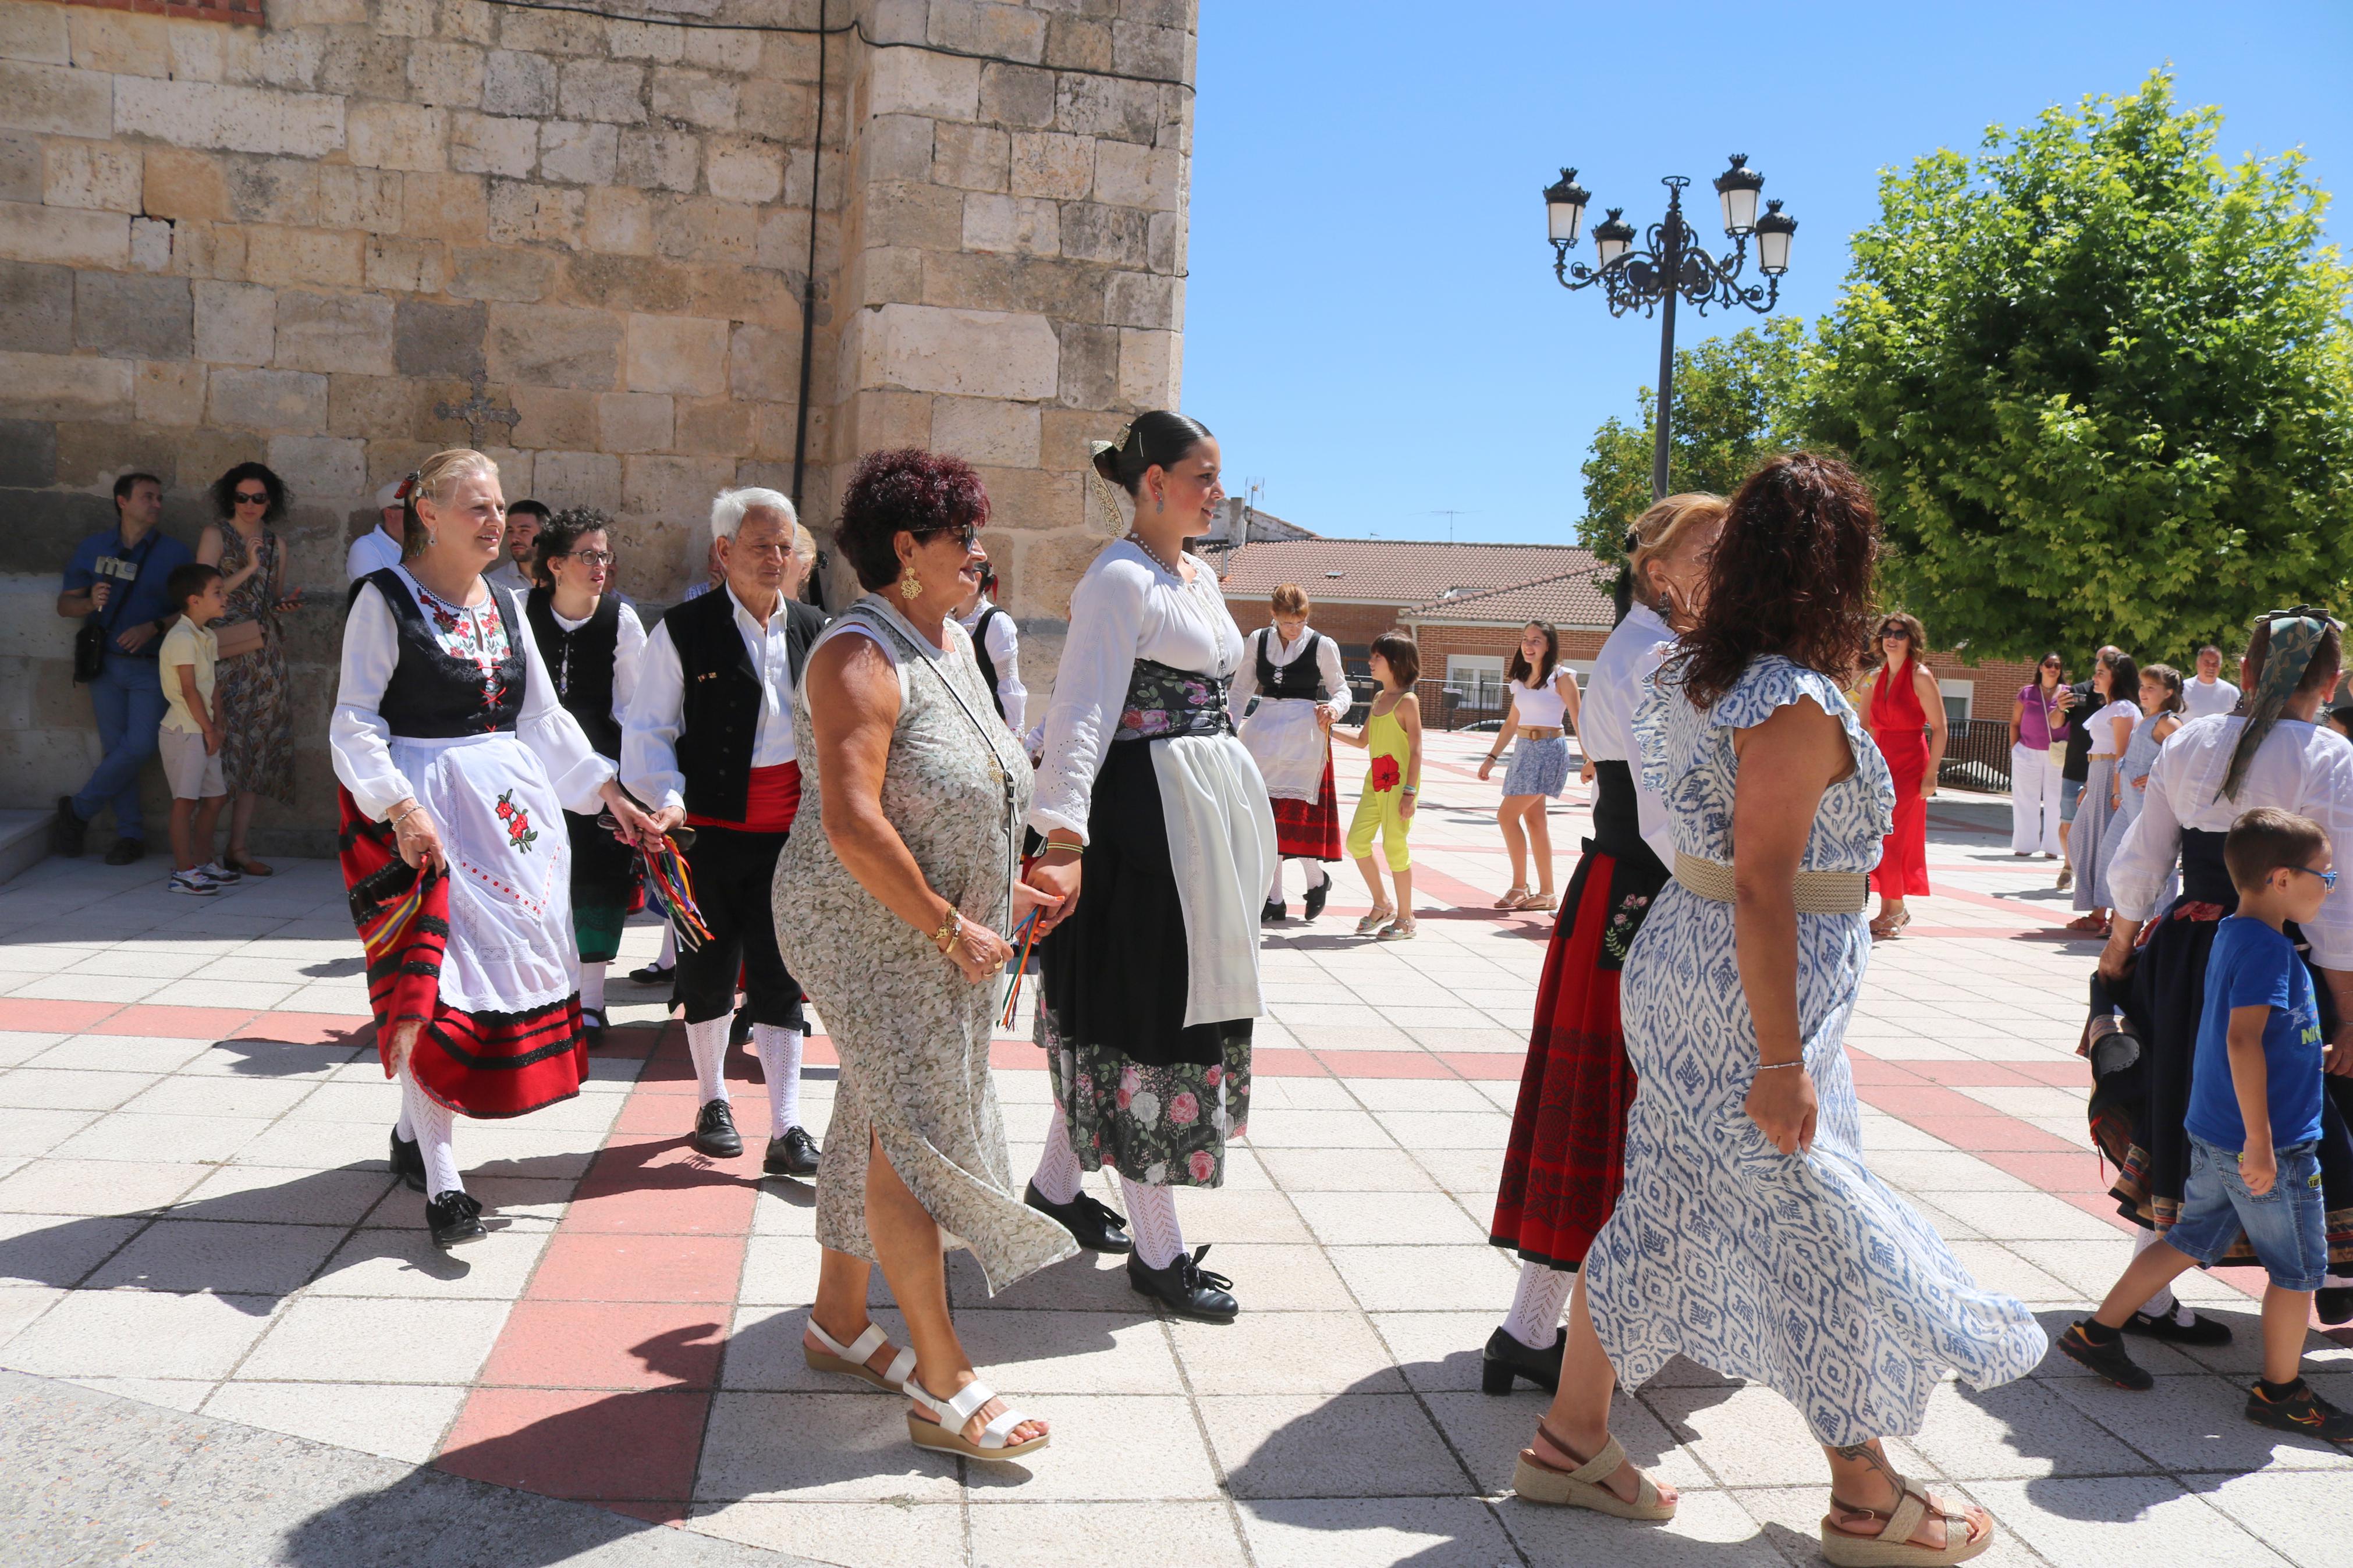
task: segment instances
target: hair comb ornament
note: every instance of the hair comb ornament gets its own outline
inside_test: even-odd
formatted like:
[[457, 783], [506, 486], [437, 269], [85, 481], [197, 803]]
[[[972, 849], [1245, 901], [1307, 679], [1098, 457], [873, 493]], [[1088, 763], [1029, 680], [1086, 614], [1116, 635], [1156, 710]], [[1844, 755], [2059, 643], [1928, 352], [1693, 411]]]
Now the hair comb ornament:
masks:
[[1123, 452], [1133, 435], [1133, 422], [1122, 427], [1113, 439], [1091, 441], [1087, 474], [1089, 495], [1101, 506], [1103, 515], [1102, 525], [1108, 537], [1117, 539], [1126, 532], [1127, 524], [1121, 512], [1115, 488], [1103, 474], [1096, 461], [1103, 454]]

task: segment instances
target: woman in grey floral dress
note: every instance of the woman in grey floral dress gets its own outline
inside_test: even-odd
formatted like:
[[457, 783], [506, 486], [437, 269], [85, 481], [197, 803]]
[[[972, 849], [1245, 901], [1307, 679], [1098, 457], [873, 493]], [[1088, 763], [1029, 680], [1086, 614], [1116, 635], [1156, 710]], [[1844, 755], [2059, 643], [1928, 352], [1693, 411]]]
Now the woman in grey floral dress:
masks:
[[283, 517], [288, 495], [280, 478], [261, 463], [248, 461], [232, 467], [212, 486], [211, 496], [220, 521], [204, 530], [197, 550], [198, 562], [217, 566], [224, 575], [228, 611], [213, 627], [222, 646], [216, 677], [225, 723], [221, 757], [224, 781], [233, 799], [225, 867], [241, 875], [269, 876], [274, 868], [252, 859], [247, 840], [255, 810], [263, 796], [291, 805], [294, 796], [291, 698], [279, 617], [301, 602], [301, 590], [288, 584], [283, 541], [268, 524]]
[[[970, 595], [986, 558], [976, 544], [988, 505], [976, 472], [957, 458], [892, 450], [862, 460], [845, 495], [836, 544], [868, 590], [811, 648], [794, 719], [802, 770], [802, 820], [815, 810], [824, 831], [793, 835], [777, 864], [773, 894], [779, 949], [820, 1010], [841, 1064], [836, 1103], [818, 1177], [817, 1235], [826, 1252], [803, 1350], [810, 1365], [909, 1394], [909, 1433], [918, 1446], [985, 1459], [1012, 1459], [1046, 1445], [1047, 1426], [1008, 1407], [978, 1381], [948, 1312], [942, 1244], [969, 1247], [992, 1291], [1077, 1249], [1062, 1227], [1026, 1206], [1014, 1185], [989, 1068], [989, 1041], [1011, 947], [1004, 934], [1035, 907], [1046, 920], [1059, 904], [1018, 884], [1020, 826], [1032, 787], [1029, 762], [997, 714], [954, 608]], [[878, 1261], [906, 1321], [913, 1351], [892, 1348], [866, 1313], [871, 1266]]]

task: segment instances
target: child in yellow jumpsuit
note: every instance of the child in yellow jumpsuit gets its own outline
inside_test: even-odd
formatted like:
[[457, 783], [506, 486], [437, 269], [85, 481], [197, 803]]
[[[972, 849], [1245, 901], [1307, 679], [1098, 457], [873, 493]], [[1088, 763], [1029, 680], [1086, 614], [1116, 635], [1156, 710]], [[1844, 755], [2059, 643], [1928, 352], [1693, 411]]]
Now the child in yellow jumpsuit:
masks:
[[[1410, 940], [1416, 933], [1408, 837], [1418, 800], [1422, 755], [1420, 717], [1413, 686], [1419, 673], [1417, 644], [1402, 632], [1388, 632], [1374, 639], [1369, 651], [1369, 670], [1381, 688], [1362, 731], [1332, 731], [1333, 739], [1370, 751], [1370, 765], [1346, 838], [1346, 852], [1354, 858], [1372, 894], [1373, 909], [1356, 927], [1358, 936], [1377, 933], [1379, 941]], [[1385, 857], [1396, 884], [1396, 903], [1389, 902], [1372, 850], [1376, 831], [1381, 834]]]

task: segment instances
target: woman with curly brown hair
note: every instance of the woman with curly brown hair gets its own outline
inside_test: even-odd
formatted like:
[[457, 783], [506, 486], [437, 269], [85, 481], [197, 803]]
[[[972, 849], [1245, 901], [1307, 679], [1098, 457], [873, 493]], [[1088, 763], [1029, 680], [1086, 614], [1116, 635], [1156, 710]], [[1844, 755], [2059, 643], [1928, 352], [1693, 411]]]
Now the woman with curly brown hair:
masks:
[[1879, 521], [1861, 479], [1835, 460], [1800, 452], [1766, 461], [1736, 493], [1701, 586], [1696, 624], [1652, 682], [1634, 719], [1646, 784], [1667, 799], [1673, 831], [1673, 880], [1656, 900], [1622, 972], [1626, 1049], [1640, 1086], [1627, 1122], [1624, 1193], [1585, 1258], [1555, 1402], [1514, 1473], [1521, 1496], [1643, 1520], [1671, 1517], [1675, 1498], [1633, 1467], [1607, 1430], [1612, 1385], [1643, 1384], [1676, 1355], [1772, 1387], [1797, 1405], [1829, 1459], [1832, 1488], [1820, 1547], [1832, 1563], [1926, 1568], [1971, 1558], [1991, 1542], [1992, 1521], [1981, 1509], [1950, 1509], [1894, 1470], [1879, 1439], [1918, 1431], [1929, 1394], [1948, 1367], [1977, 1388], [2024, 1375], [2046, 1350], [2044, 1333], [2021, 1302], [1979, 1288], [1926, 1222], [1862, 1163], [1856, 1099], [1841, 1041], [1869, 954], [1867, 878], [1894, 816], [1889, 771], [1843, 694], [1867, 638]]
[[1926, 858], [1926, 801], [1934, 796], [1948, 733], [1941, 692], [1932, 671], [1922, 660], [1926, 636], [1920, 621], [1911, 615], [1894, 611], [1883, 617], [1877, 638], [1883, 662], [1867, 689], [1865, 722], [1889, 769], [1895, 792], [1893, 826], [1883, 844], [1880, 863], [1871, 873], [1872, 888], [1882, 896], [1882, 910], [1870, 928], [1874, 941], [1894, 938], [1911, 921], [1906, 899], [1930, 893]]
[[214, 483], [209, 493], [219, 521], [204, 529], [195, 559], [222, 571], [229, 611], [213, 627], [219, 645], [215, 683], [225, 721], [220, 756], [224, 778], [232, 796], [228, 843], [220, 864], [239, 877], [269, 877], [274, 868], [251, 858], [248, 841], [254, 813], [264, 795], [288, 805], [294, 800], [292, 702], [280, 618], [301, 605], [302, 589], [289, 583], [284, 542], [270, 524], [284, 518], [289, 492], [279, 476], [262, 463], [248, 461], [233, 466]]

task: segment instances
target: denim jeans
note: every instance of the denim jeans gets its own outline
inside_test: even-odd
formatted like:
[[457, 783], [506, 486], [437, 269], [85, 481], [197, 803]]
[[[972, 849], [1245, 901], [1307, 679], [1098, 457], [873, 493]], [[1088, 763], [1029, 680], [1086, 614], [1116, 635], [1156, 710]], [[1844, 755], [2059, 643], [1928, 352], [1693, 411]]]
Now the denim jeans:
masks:
[[140, 776], [145, 763], [157, 753], [159, 727], [167, 710], [157, 659], [109, 652], [100, 676], [89, 688], [104, 756], [71, 803], [75, 815], [89, 823], [110, 802], [114, 807], [116, 832], [120, 837], [144, 839]]
[[2176, 1248], [2209, 1266], [2232, 1246], [2242, 1229], [2274, 1284], [2285, 1290], [2318, 1289], [2328, 1268], [2326, 1228], [2316, 1143], [2309, 1142], [2275, 1149], [2276, 1179], [2269, 1191], [2259, 1196], [2249, 1191], [2240, 1173], [2239, 1154], [2190, 1135], [2191, 1166], [2179, 1217], [2164, 1238]]

